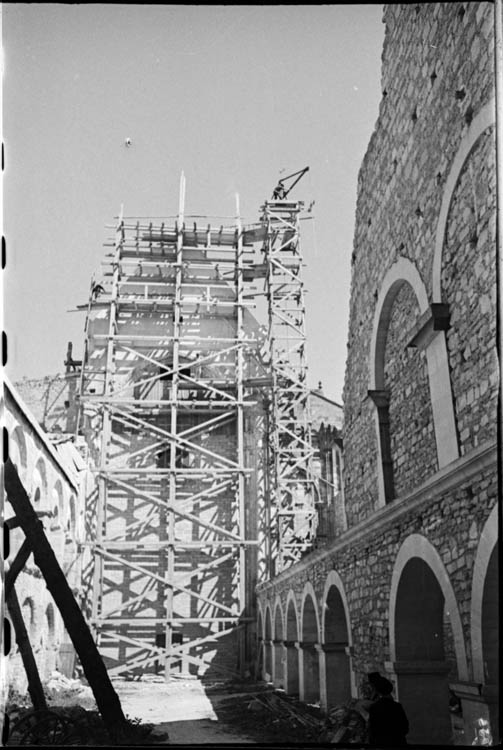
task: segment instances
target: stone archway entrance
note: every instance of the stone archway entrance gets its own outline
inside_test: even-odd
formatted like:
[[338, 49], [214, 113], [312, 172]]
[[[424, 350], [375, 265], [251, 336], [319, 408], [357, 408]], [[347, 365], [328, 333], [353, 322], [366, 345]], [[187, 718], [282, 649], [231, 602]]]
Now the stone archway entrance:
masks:
[[451, 739], [451, 723], [449, 710], [448, 665], [445, 658], [443, 617], [444, 613], [444, 595], [437, 579], [431, 568], [421, 558], [413, 557], [406, 564], [402, 571], [397, 590], [395, 612], [395, 634], [396, 652], [395, 671], [397, 675], [399, 698], [409, 718], [410, 726], [408, 741], [412, 744], [449, 744]]
[[325, 653], [326, 681], [326, 701], [328, 709], [350, 699], [351, 695], [350, 660], [348, 652], [349, 641], [346, 615], [341, 595], [336, 586], [332, 585], [329, 590], [325, 601], [324, 638], [323, 649]]
[[300, 699], [311, 704], [320, 700], [319, 659], [318, 650], [319, 644], [317, 618], [314, 602], [309, 593], [305, 599], [302, 614], [302, 666], [300, 684]]

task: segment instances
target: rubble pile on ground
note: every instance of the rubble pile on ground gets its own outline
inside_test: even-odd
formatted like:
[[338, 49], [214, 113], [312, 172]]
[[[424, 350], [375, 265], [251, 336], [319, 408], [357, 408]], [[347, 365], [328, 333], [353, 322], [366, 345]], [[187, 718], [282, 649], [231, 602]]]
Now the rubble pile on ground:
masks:
[[297, 743], [317, 742], [325, 727], [325, 719], [318, 706], [302, 703], [287, 695], [281, 690], [275, 690], [272, 686], [257, 685], [240, 695], [233, 694], [228, 700], [220, 701], [216, 710], [220, 721], [253, 737], [259, 742], [284, 743]]
[[256, 685], [253, 694], [234, 696], [220, 703], [218, 709], [219, 720], [231, 725], [236, 726], [263, 741], [286, 743], [329, 743], [358, 744], [367, 742], [367, 706], [363, 700], [350, 699], [345, 703], [332, 708], [327, 715], [322, 712], [318, 704], [308, 704], [288, 695], [281, 689], [275, 689], [271, 686], [263, 686], [257, 690]]
[[364, 743], [368, 741], [367, 734], [367, 729], [368, 713], [366, 709], [366, 705], [362, 700], [351, 699], [344, 704], [335, 707], [330, 710], [327, 717], [325, 735], [323, 740], [332, 743]]
[[248, 705], [248, 709], [257, 713], [263, 707], [273, 715], [276, 720], [285, 722], [297, 730], [301, 728], [315, 739], [324, 731], [325, 721], [317, 706], [313, 706], [300, 702], [280, 691], [276, 691], [269, 693], [259, 694]]
[[56, 704], [60, 706], [76, 705], [86, 709], [95, 709], [96, 705], [93, 693], [90, 687], [78, 679], [67, 678], [58, 671], [53, 671], [49, 680], [43, 684], [44, 693], [49, 704]]

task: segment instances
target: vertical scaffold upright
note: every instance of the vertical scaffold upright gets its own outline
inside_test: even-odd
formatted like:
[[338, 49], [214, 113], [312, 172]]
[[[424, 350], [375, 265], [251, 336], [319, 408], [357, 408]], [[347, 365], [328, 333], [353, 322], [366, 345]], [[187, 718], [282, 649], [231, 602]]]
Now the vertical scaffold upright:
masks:
[[268, 304], [268, 335], [273, 385], [271, 399], [269, 443], [272, 464], [271, 499], [271, 573], [280, 572], [294, 563], [312, 546], [317, 520], [314, 501], [314, 484], [311, 465], [314, 452], [311, 440], [305, 345], [306, 339], [304, 285], [302, 277], [303, 260], [300, 239], [300, 216], [304, 203], [289, 200], [285, 197], [266, 201], [262, 209], [262, 224], [265, 229], [265, 239], [263, 249], [266, 270], [265, 287]]
[[93, 564], [92, 625], [110, 674], [136, 674], [147, 671], [163, 672], [167, 680], [174, 671], [230, 675], [243, 672], [251, 657], [254, 583], [256, 579], [258, 526], [257, 454], [262, 450], [261, 437], [253, 425], [260, 424], [261, 388], [265, 372], [256, 353], [260, 343], [260, 326], [245, 308], [255, 305], [244, 283], [253, 279], [254, 249], [240, 223], [239, 206], [231, 227], [189, 224], [184, 214], [185, 182], [182, 174], [178, 215], [171, 222], [119, 218], [112, 250], [105, 263], [103, 284], [92, 284], [87, 310], [85, 352], [81, 375], [81, 432], [85, 434], [95, 460], [98, 492], [90, 495], [87, 511], [89, 547]]

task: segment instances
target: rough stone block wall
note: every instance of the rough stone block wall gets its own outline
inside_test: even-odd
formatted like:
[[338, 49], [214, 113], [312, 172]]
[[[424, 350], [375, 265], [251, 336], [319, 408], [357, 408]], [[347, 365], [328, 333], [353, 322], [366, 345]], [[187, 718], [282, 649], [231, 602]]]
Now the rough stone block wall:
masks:
[[[425, 287], [429, 302], [433, 301], [433, 251], [445, 183], [460, 144], [477, 112], [494, 96], [492, 8], [491, 3], [426, 3], [413, 6], [398, 4], [385, 6], [384, 19], [386, 24], [382, 76], [383, 97], [376, 126], [359, 174], [352, 273], [346, 385], [344, 391], [345, 421], [344, 436], [348, 524], [358, 523], [376, 508], [377, 463], [373, 405], [366, 402], [371, 366], [369, 359], [375, 307], [385, 274], [400, 257], [413, 262]], [[497, 371], [495, 355], [494, 216], [495, 193], [494, 138], [490, 128], [473, 150], [452, 200], [442, 258], [442, 296], [450, 308], [451, 324], [448, 334], [449, 363], [461, 453], [494, 436]], [[398, 495], [436, 471], [428, 403], [429, 396], [420, 354], [402, 354], [405, 363], [400, 379], [390, 383], [392, 394], [390, 406], [392, 450]], [[412, 333], [418, 314], [398, 299], [394, 308], [391, 329], [402, 330]], [[407, 426], [407, 440], [403, 441], [405, 424], [397, 424], [417, 396], [416, 405], [422, 400], [421, 412]]]
[[391, 449], [395, 494], [399, 498], [433, 474], [438, 468], [426, 359], [424, 352], [406, 348], [410, 337], [410, 327], [419, 317], [418, 303], [410, 286], [403, 285], [393, 303], [385, 350], [385, 386], [390, 395], [390, 406], [389, 410]]
[[[406, 538], [413, 534], [420, 534], [427, 538], [439, 553], [453, 586], [460, 613], [465, 643], [470, 644], [470, 608], [473, 565], [482, 529], [498, 497], [497, 477], [480, 471], [472, 480], [442, 494], [432, 502], [428, 499], [419, 506], [407, 512], [394, 524], [384, 525], [356, 542], [340, 539], [336, 550], [308, 558], [278, 580], [259, 587], [259, 600], [263, 613], [268, 602], [271, 608], [279, 595], [284, 614], [288, 592], [294, 591], [301, 628], [298, 639], [302, 640], [301, 602], [306, 583], [312, 584], [316, 594], [316, 603], [321, 622], [324, 603], [323, 596], [325, 584], [331, 571], [335, 570], [340, 575], [348, 604], [351, 636], [354, 647], [353, 665], [357, 686], [369, 671], [379, 670], [386, 673], [385, 662], [390, 661], [389, 624], [390, 588], [393, 569], [398, 551]], [[451, 627], [446, 626], [443, 633], [445, 657], [452, 660], [453, 648]], [[468, 660], [471, 667], [471, 655], [468, 647]], [[320, 641], [324, 639], [324, 632], [319, 632]]]
[[447, 336], [450, 363], [453, 375], [453, 394], [461, 451], [462, 455], [496, 436], [497, 391], [499, 379], [496, 346], [496, 176], [494, 166], [494, 143], [491, 132], [487, 132], [474, 147], [464, 167], [454, 194], [446, 235], [442, 281], [442, 290], [451, 310], [450, 327]]

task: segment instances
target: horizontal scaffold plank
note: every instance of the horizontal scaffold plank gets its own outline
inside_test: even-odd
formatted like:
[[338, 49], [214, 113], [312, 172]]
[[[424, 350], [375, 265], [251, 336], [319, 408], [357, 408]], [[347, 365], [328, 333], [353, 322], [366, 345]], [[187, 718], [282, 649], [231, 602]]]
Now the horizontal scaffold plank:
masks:
[[121, 565], [121, 567], [126, 567], [141, 573], [147, 578], [158, 580], [165, 586], [174, 590], [188, 595], [193, 598], [208, 604], [218, 610], [219, 609], [232, 615], [236, 614], [233, 609], [222, 603], [204, 596], [172, 580], [168, 580], [154, 571], [135, 563], [131, 560], [114, 554], [101, 546], [95, 545], [93, 550], [107, 560], [113, 560]]
[[210, 466], [204, 469], [176, 468], [172, 469], [168, 468], [166, 469], [134, 467], [114, 467], [106, 466], [91, 467], [88, 471], [105, 476], [108, 475], [153, 475], [166, 476], [173, 474], [182, 477], [198, 478], [203, 479], [218, 476], [236, 476], [240, 473], [246, 474], [252, 472], [252, 469], [241, 467], [218, 468]]
[[[189, 542], [182, 540], [162, 540], [150, 543], [146, 542], [142, 543], [137, 541], [107, 541], [106, 539], [99, 542], [86, 542], [82, 544], [94, 549], [127, 550], [139, 551], [138, 553], [161, 550], [172, 547], [197, 549], [207, 547], [230, 547], [255, 546], [260, 543], [256, 540], [232, 539], [220, 540], [206, 540], [194, 542]], [[197, 572], [195, 568], [193, 572]]]
[[228, 622], [239, 623], [254, 622], [254, 618], [240, 616], [236, 615], [227, 617], [210, 617], [206, 616], [198, 617], [181, 617], [176, 616], [170, 617], [158, 617], [144, 618], [140, 617], [122, 618], [116, 618], [101, 616], [94, 618], [89, 621], [94, 625], [111, 624], [127, 624], [136, 625], [171, 624], [175, 626], [179, 623], [182, 624], [194, 624], [210, 622], [224, 623]]

